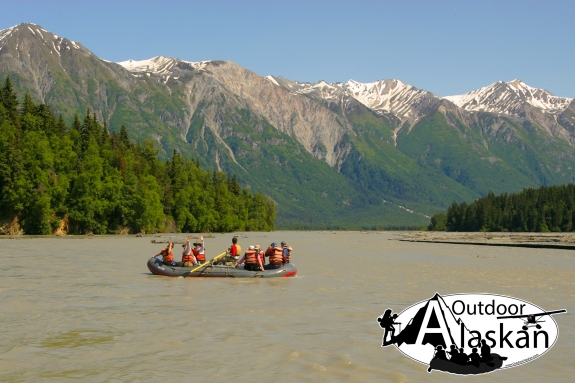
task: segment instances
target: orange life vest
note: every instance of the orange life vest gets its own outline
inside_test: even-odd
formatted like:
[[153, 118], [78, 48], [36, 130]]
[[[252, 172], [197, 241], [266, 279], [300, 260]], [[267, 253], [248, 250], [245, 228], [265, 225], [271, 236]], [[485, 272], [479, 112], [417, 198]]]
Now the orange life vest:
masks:
[[170, 250], [169, 253], [167, 248], [164, 248], [161, 252], [160, 254], [162, 255], [164, 264], [165, 263], [170, 263], [174, 261], [173, 254], [172, 250], [171, 252]]
[[190, 253], [190, 255], [182, 255], [182, 262], [192, 262], [193, 264], [194, 260], [193, 257], [193, 253]]
[[270, 252], [269, 259], [270, 263], [275, 265], [282, 264], [283, 262], [283, 249], [280, 247], [275, 246], [277, 247], [271, 248], [274, 250]]
[[187, 249], [187, 247], [186, 247], [182, 255], [182, 262], [184, 263], [188, 262], [193, 263], [195, 262], [194, 257], [193, 249], [189, 249], [191, 250], [189, 255], [186, 255], [185, 253]]
[[205, 253], [200, 254], [198, 249], [192, 249], [192, 252], [195, 257], [196, 257], [197, 261], [205, 261]]
[[256, 254], [257, 253], [256, 250], [247, 250], [245, 254], [245, 263], [254, 264], [259, 264]]

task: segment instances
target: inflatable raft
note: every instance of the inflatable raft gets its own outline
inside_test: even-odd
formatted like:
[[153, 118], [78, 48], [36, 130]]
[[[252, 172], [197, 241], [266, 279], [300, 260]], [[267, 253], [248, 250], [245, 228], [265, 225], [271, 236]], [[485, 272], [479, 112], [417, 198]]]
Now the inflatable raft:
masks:
[[277, 269], [261, 271], [252, 271], [244, 270], [243, 266], [237, 267], [221, 265], [212, 265], [208, 263], [192, 273], [188, 273], [196, 267], [184, 267], [164, 265], [161, 257], [153, 257], [149, 259], [147, 265], [152, 274], [173, 277], [178, 277], [182, 276], [191, 277], [233, 277], [256, 278], [287, 277], [291, 277], [296, 275], [297, 269], [292, 263], [288, 263]]

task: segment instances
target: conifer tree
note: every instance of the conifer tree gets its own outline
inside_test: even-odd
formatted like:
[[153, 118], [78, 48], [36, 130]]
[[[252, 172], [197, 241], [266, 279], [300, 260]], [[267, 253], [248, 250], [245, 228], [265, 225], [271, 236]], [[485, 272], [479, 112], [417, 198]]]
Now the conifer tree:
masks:
[[7, 76], [3, 87], [1, 91], [2, 95], [2, 101], [10, 119], [15, 126], [19, 126], [19, 121], [18, 104], [17, 95], [13, 89], [13, 84], [11, 78]]
[[35, 108], [35, 106], [29, 93], [27, 92], [26, 91], [23, 102], [21, 106], [21, 116], [25, 116], [28, 113], [33, 113]]

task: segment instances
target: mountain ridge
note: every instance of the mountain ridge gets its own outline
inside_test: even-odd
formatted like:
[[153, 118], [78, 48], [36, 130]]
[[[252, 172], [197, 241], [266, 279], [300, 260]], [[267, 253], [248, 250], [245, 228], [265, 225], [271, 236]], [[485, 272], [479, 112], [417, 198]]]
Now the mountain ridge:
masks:
[[[524, 102], [516, 115], [467, 110], [451, 101], [397, 80], [390, 79], [364, 84], [351, 80], [346, 83], [303, 83], [276, 76], [261, 76], [230, 61], [209, 61], [193, 62], [161, 56], [145, 60], [131, 60], [115, 63], [100, 59], [82, 45], [56, 36], [36, 25], [21, 24], [0, 32], [0, 75], [13, 77], [16, 86], [64, 115], [83, 114], [89, 108], [114, 131], [125, 123], [131, 137], [137, 139], [151, 138], [156, 141], [164, 157], [170, 157], [174, 149], [187, 156], [197, 158], [205, 167], [237, 174], [240, 182], [272, 197], [278, 205], [278, 228], [284, 224], [337, 226], [349, 219], [370, 227], [386, 224], [426, 225], [424, 218], [444, 208], [453, 201], [470, 201], [490, 191], [501, 192], [548, 184], [572, 182], [574, 178], [575, 112], [574, 103], [556, 100], [563, 110], [553, 113], [545, 112], [540, 107]], [[543, 92], [517, 90], [514, 97], [555, 99]]]

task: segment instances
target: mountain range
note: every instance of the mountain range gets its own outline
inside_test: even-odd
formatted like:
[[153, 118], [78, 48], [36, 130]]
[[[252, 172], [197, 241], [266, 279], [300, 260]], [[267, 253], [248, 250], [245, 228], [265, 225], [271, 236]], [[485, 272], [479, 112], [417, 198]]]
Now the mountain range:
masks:
[[516, 192], [524, 188], [574, 182], [575, 104], [572, 98], [558, 97], [545, 90], [531, 87], [520, 80], [500, 81], [463, 95], [442, 97], [392, 78], [364, 84], [351, 80], [346, 83], [305, 83], [274, 76], [261, 76], [230, 61], [191, 62], [160, 56], [140, 61], [130, 60], [114, 63], [101, 59], [81, 44], [56, 35], [35, 24], [20, 24], [0, 31], [0, 77], [10, 75], [19, 93], [28, 92], [34, 100], [45, 103], [69, 122], [77, 112], [81, 117], [90, 109], [115, 132], [124, 124], [134, 140], [151, 139], [157, 142], [162, 157], [167, 158], [176, 150], [187, 156], [199, 159], [204, 167], [236, 174], [241, 183], [274, 199], [278, 209], [277, 228], [359, 228], [414, 227], [426, 225], [431, 214], [442, 211], [454, 201], [471, 201], [490, 192]]

